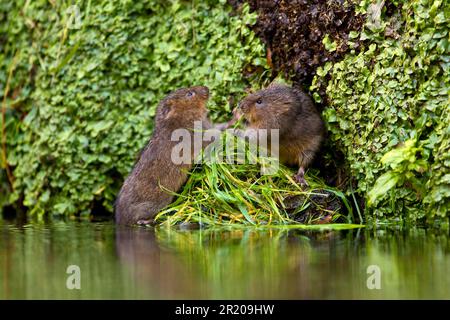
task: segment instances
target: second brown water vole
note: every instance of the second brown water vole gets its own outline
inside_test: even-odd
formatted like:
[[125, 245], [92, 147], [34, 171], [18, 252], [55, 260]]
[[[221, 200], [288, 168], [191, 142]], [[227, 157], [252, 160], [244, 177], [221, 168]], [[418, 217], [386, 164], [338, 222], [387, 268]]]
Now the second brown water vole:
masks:
[[321, 144], [324, 134], [324, 124], [311, 98], [306, 94], [300, 90], [281, 84], [272, 84], [267, 88], [249, 95], [240, 102], [238, 111], [235, 118], [239, 118], [242, 114], [248, 123], [247, 129], [279, 129], [279, 157], [281, 162], [287, 165], [298, 165], [298, 172], [293, 178], [303, 186], [307, 185], [304, 177], [305, 169], [312, 161]]

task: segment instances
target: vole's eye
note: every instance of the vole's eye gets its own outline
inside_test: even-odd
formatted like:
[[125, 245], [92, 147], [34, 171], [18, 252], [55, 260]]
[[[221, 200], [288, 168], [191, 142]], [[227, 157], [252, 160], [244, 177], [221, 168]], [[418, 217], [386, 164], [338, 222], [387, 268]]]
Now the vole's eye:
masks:
[[186, 95], [188, 97], [192, 97], [196, 94], [192, 91], [188, 91]]
[[258, 99], [256, 102], [257, 105], [261, 105], [262, 103], [262, 99]]

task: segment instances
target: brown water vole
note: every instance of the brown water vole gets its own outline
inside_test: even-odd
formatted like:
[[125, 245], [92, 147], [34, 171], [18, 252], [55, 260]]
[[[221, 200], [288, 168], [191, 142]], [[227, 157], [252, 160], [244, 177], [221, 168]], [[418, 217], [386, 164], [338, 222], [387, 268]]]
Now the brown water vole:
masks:
[[312, 161], [316, 152], [319, 148], [324, 134], [324, 124], [311, 98], [303, 92], [297, 89], [281, 84], [273, 84], [267, 88], [247, 96], [240, 102], [238, 111], [235, 118], [239, 118], [243, 114], [248, 123], [247, 129], [279, 129], [279, 157], [281, 162], [287, 165], [298, 165], [298, 172], [293, 178], [303, 186], [307, 185], [304, 177], [305, 169]]
[[[174, 197], [170, 192], [177, 192], [187, 180], [187, 172], [192, 168], [192, 162], [179, 164], [174, 163], [172, 156], [172, 150], [179, 142], [170, 140], [175, 129], [184, 129], [192, 131], [195, 121], [201, 121], [202, 129], [209, 129], [211, 124], [207, 116], [206, 103], [209, 97], [208, 87], [200, 86], [188, 88], [178, 89], [163, 99], [159, 104], [156, 112], [155, 125], [151, 139], [142, 152], [139, 159], [130, 174], [126, 179], [118, 195], [115, 205], [115, 215], [116, 223], [123, 224], [147, 224], [152, 222], [156, 214], [163, 208], [172, 202]], [[194, 148], [191, 148], [191, 159], [195, 158]]]

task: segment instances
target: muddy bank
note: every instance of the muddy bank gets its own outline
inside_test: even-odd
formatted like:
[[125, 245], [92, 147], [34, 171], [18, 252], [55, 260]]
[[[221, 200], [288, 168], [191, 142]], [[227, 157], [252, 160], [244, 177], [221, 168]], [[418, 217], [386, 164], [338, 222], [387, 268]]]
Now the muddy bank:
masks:
[[[348, 37], [350, 31], [360, 30], [364, 22], [364, 15], [355, 15], [355, 9], [353, 4], [344, 5], [344, 1], [328, 1], [316, 0], [312, 1], [300, 0], [289, 1], [271, 0], [228, 0], [236, 11], [245, 2], [249, 3], [251, 10], [258, 13], [257, 23], [253, 26], [253, 30], [266, 45], [268, 63], [274, 72], [274, 76], [281, 73], [287, 78], [291, 79], [295, 84], [307, 88], [311, 83], [317, 68], [329, 61], [336, 61], [343, 57], [349, 50]], [[326, 36], [328, 40], [325, 45], [323, 40]]]

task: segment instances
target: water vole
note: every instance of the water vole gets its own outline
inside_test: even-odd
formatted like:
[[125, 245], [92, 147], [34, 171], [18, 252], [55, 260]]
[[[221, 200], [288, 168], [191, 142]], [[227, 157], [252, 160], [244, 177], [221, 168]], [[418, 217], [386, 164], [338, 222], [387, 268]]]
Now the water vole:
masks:
[[[123, 224], [147, 224], [152, 222], [156, 214], [163, 208], [172, 202], [174, 197], [170, 192], [176, 192], [183, 186], [187, 179], [187, 172], [192, 168], [192, 162], [177, 164], [172, 160], [172, 149], [179, 143], [171, 140], [172, 133], [178, 129], [193, 130], [195, 121], [201, 121], [202, 129], [209, 129], [211, 124], [207, 116], [206, 103], [209, 97], [209, 91], [207, 87], [201, 86], [178, 89], [164, 98], [159, 104], [156, 113], [153, 134], [149, 142], [142, 152], [132, 171], [126, 179], [118, 195], [115, 205], [115, 215], [116, 223]], [[195, 158], [194, 148], [191, 148], [191, 159]]]
[[306, 94], [300, 90], [281, 84], [272, 84], [267, 88], [247, 96], [240, 103], [235, 118], [236, 119], [243, 115], [248, 124], [247, 129], [279, 129], [279, 157], [281, 162], [287, 165], [298, 165], [299, 169], [294, 179], [303, 186], [307, 185], [304, 177], [305, 169], [312, 161], [316, 152], [319, 148], [324, 134], [324, 124], [311, 98]]

